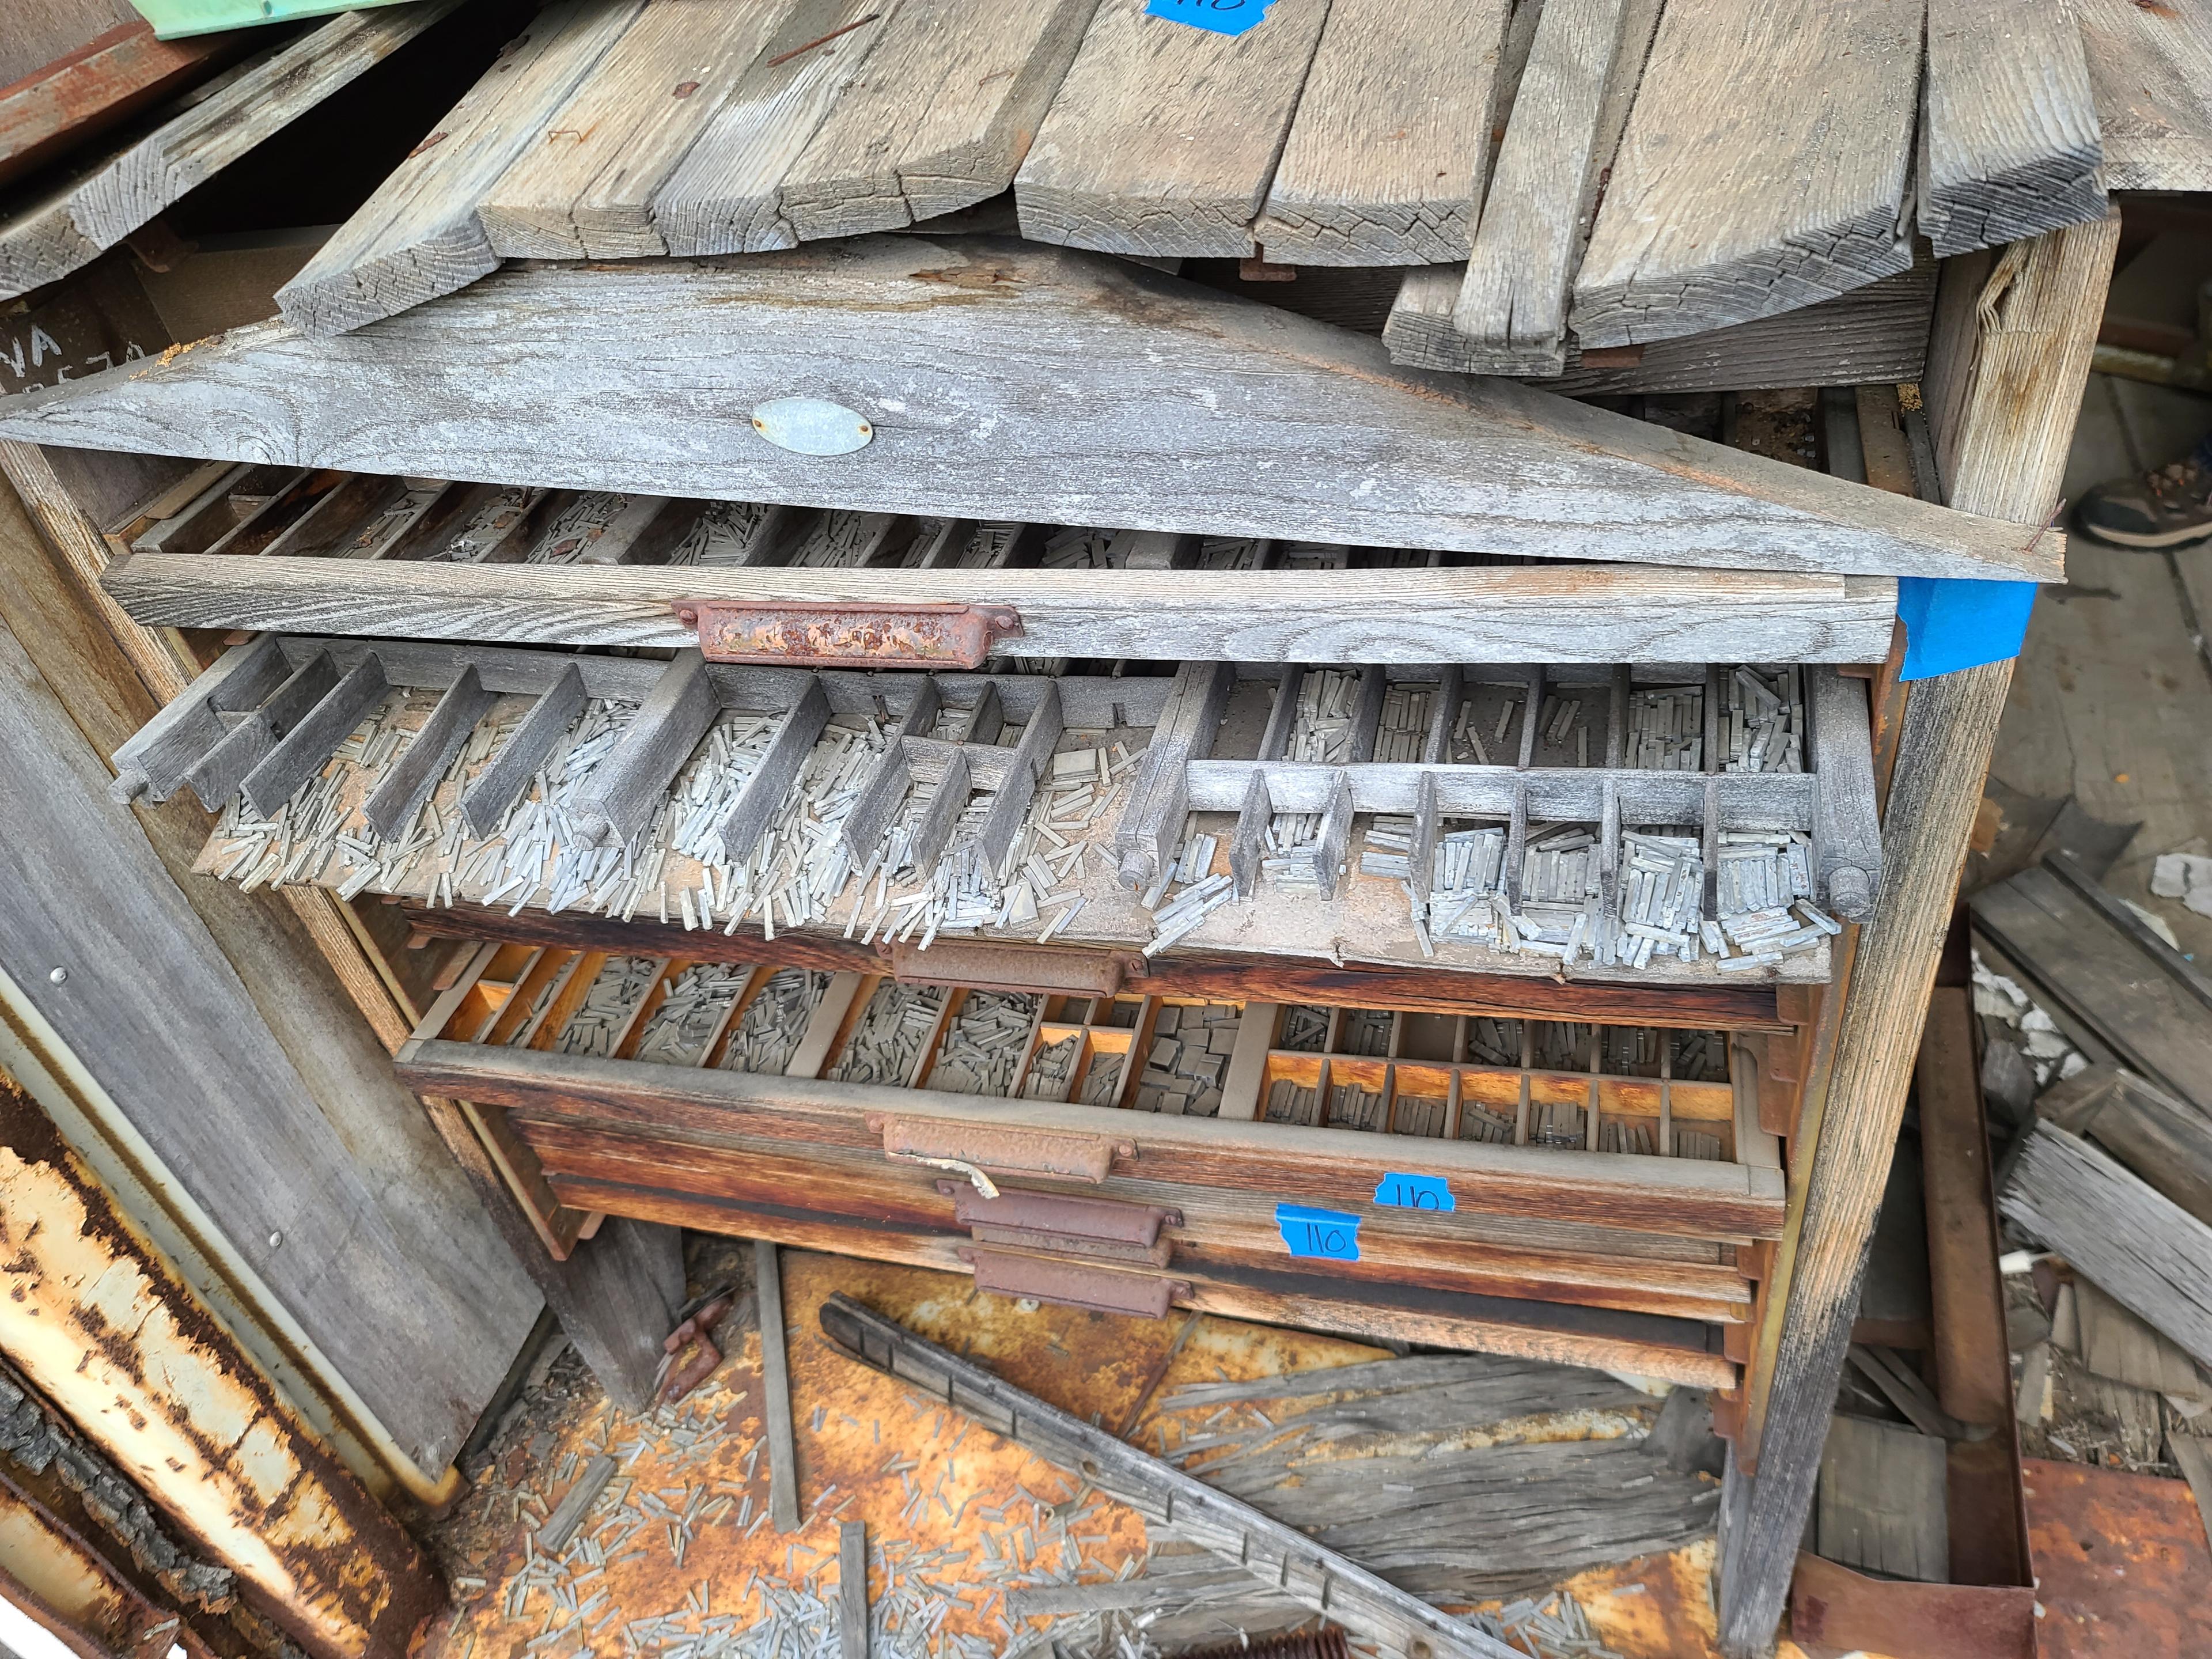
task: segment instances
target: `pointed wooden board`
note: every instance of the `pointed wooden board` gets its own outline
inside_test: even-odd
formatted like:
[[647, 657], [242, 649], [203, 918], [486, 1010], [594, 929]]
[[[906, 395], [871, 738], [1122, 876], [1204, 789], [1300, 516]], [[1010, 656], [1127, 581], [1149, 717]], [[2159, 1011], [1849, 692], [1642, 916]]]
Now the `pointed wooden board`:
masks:
[[[1849, 574], [2060, 580], [2063, 538], [1922, 503], [1716, 445], [1504, 381], [1459, 380], [1392, 367], [1382, 343], [1109, 258], [1002, 241], [881, 236], [744, 259], [518, 267], [350, 336], [318, 342], [273, 321], [77, 382], [0, 402], [0, 437], [46, 444], [466, 479], [531, 478], [550, 485], [784, 501], [845, 507], [1604, 561]], [[846, 456], [805, 456], [774, 447], [752, 428], [756, 406], [793, 395], [834, 400], [869, 422], [872, 441]]]

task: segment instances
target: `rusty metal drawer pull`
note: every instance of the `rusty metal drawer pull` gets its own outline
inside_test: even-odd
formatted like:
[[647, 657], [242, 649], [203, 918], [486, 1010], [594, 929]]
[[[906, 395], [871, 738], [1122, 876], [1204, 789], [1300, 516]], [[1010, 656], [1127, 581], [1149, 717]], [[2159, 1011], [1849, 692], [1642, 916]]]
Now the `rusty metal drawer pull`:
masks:
[[701, 651], [709, 660], [789, 666], [912, 666], [977, 668], [991, 655], [995, 640], [1023, 633], [1018, 613], [1010, 605], [932, 602], [902, 604], [865, 602], [805, 606], [776, 601], [689, 599], [673, 603], [678, 621], [697, 629]]
[[890, 963], [894, 978], [906, 984], [957, 984], [974, 989], [1109, 996], [1119, 991], [1127, 978], [1146, 972], [1145, 958], [1133, 953], [955, 940], [940, 938], [925, 953], [906, 940], [878, 944], [878, 954]]
[[[1004, 1127], [934, 1118], [870, 1115], [866, 1121], [871, 1130], [881, 1130], [887, 1158], [954, 1170], [975, 1181], [975, 1175], [1058, 1177], [1096, 1184], [1104, 1182], [1115, 1157], [1133, 1158], [1137, 1151], [1134, 1140], [1079, 1135], [1018, 1127]], [[996, 1188], [975, 1181], [976, 1189], [988, 1198], [997, 1196]]]
[[954, 1199], [957, 1224], [969, 1228], [974, 1243], [1165, 1267], [1171, 1259], [1172, 1243], [1162, 1236], [1162, 1228], [1182, 1226], [1182, 1212], [1169, 1207], [1036, 1191], [1006, 1191], [990, 1198], [956, 1182], [939, 1181], [939, 1193]]
[[963, 1246], [956, 1253], [972, 1267], [979, 1290], [1100, 1312], [1155, 1318], [1164, 1317], [1178, 1299], [1188, 1298], [1193, 1288], [1188, 1281], [1118, 1271], [1066, 1258], [1053, 1258]]

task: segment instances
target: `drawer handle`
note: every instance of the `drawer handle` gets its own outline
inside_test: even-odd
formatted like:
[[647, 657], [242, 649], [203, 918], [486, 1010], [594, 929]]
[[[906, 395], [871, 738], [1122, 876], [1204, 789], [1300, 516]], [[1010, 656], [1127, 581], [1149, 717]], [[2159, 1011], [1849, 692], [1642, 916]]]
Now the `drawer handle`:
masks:
[[977, 1287], [987, 1291], [1094, 1311], [1153, 1318], [1164, 1318], [1179, 1298], [1188, 1298], [1193, 1288], [1188, 1281], [1104, 1268], [1067, 1258], [1050, 1258], [963, 1245], [956, 1253], [973, 1268]]
[[1158, 1243], [1162, 1227], [1181, 1227], [1182, 1212], [1171, 1207], [1062, 1194], [1021, 1190], [973, 1196], [951, 1181], [937, 1183], [941, 1194], [955, 1198], [956, 1221], [963, 1227], [986, 1226], [1102, 1243], [1149, 1247]]
[[780, 602], [702, 599], [676, 600], [673, 609], [679, 623], [696, 627], [700, 649], [709, 661], [820, 667], [916, 665], [941, 668], [975, 669], [991, 655], [995, 640], [1024, 632], [1018, 615], [1011, 605], [927, 602], [893, 604], [864, 602], [811, 605]]
[[904, 983], [955, 984], [977, 989], [1111, 997], [1129, 978], [1143, 975], [1148, 965], [1140, 955], [1048, 946], [1022, 946], [939, 939], [924, 953], [911, 940], [878, 944], [878, 954], [890, 963], [894, 978]]
[[1003, 1127], [934, 1118], [870, 1115], [867, 1127], [882, 1133], [885, 1155], [895, 1160], [955, 1169], [969, 1178], [986, 1198], [997, 1195], [975, 1181], [975, 1176], [1048, 1176], [1098, 1184], [1104, 1181], [1116, 1156], [1133, 1158], [1137, 1150], [1133, 1140], [1079, 1135], [1018, 1127]]

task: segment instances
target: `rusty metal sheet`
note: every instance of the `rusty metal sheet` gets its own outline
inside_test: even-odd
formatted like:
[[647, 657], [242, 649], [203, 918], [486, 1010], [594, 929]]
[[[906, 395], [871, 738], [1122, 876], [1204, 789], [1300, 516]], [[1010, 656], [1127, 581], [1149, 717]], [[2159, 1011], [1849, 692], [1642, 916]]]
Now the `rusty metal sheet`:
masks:
[[64, 1146], [48, 1118], [0, 1073], [0, 1345], [19, 1370], [183, 1531], [254, 1590], [272, 1617], [316, 1659], [394, 1652], [442, 1600], [442, 1586], [411, 1539], [323, 1443], [160, 1255], [116, 1210], [92, 1172]]
[[[866, 1126], [881, 1133], [887, 1158], [954, 1170], [974, 1179], [975, 1170], [993, 1176], [1048, 1176], [1103, 1184], [1115, 1157], [1132, 1158], [1137, 1150], [1133, 1140], [1012, 1126], [870, 1113]], [[977, 1188], [989, 1198], [996, 1191], [976, 1181]]]
[[1881, 1653], [1893, 1659], [2036, 1659], [2035, 1592], [2025, 1586], [1911, 1583], [1869, 1577], [1808, 1553], [1800, 1553], [1792, 1583], [1790, 1614], [1791, 1636], [1802, 1644]]
[[689, 599], [674, 602], [678, 621], [696, 628], [701, 651], [709, 660], [787, 666], [977, 668], [992, 654], [995, 641], [1023, 634], [1020, 618], [1012, 606], [943, 602], [884, 603], [860, 602], [811, 606], [776, 601]]
[[2037, 1623], [2042, 1659], [2212, 1659], [2212, 1620], [2205, 1611], [2212, 1582], [2212, 1557], [2204, 1525], [2185, 1482], [2072, 1463], [2031, 1459], [2024, 1461], [2033, 1559], [2043, 1615]]

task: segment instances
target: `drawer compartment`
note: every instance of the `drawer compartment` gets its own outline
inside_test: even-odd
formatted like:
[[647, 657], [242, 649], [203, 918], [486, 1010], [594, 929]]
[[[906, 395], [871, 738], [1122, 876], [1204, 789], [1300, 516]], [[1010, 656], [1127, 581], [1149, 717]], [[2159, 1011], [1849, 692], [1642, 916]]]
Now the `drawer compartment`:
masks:
[[[1730, 1381], [1722, 1330], [1750, 1317], [1754, 1243], [1779, 1235], [1784, 1189], [1744, 1057], [1726, 1033], [1562, 1025], [1394, 1010], [1135, 995], [1089, 997], [902, 983], [890, 976], [505, 945], [483, 945], [399, 1057], [408, 1083], [495, 1116], [565, 1212], [616, 1212], [975, 1272], [982, 1282], [1020, 1288], [1108, 1274], [1085, 1295], [1153, 1298], [1172, 1280], [1171, 1304], [1297, 1309], [1299, 1320], [1384, 1335], [1402, 1328], [1476, 1346], [1574, 1340], [1650, 1350], [1628, 1368]], [[1372, 1098], [1299, 1121], [1269, 1117], [1264, 1103], [1275, 1083], [1322, 1070]], [[1598, 1103], [1599, 1139], [1545, 1145], [1541, 1104], [1553, 1098]], [[1318, 1260], [1292, 1242], [1285, 1207], [1340, 1217], [1350, 1246]], [[1565, 1073], [1541, 1064], [1572, 1048], [1583, 1063]]]
[[[1476, 1002], [1481, 975], [1634, 987], [1667, 1024], [1667, 999], [1737, 1001], [1828, 979], [1838, 919], [1863, 916], [1879, 876], [1866, 690], [1828, 665], [1382, 665], [1314, 669], [1194, 663], [1161, 672], [911, 673], [804, 670], [387, 641], [265, 636], [228, 654], [115, 756], [120, 789], [160, 798], [186, 787], [222, 815], [198, 869], [246, 886], [298, 881], [415, 905], [452, 929], [527, 914], [544, 936], [606, 922], [769, 942], [779, 933], [892, 954], [902, 977], [1109, 989], [1200, 954], [1409, 972], [1460, 984], [1435, 1000]], [[1021, 970], [929, 973], [917, 963], [934, 945], [1024, 951]]]

